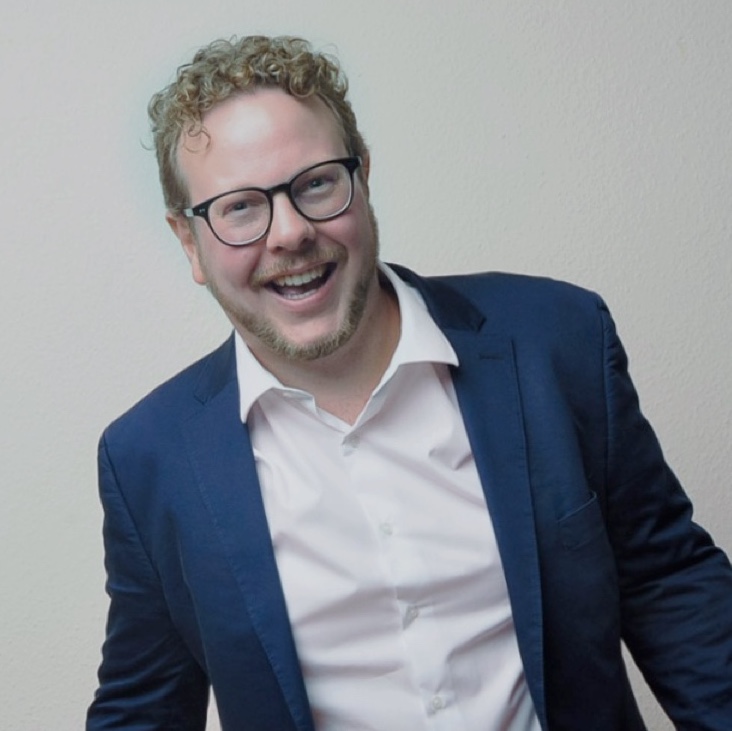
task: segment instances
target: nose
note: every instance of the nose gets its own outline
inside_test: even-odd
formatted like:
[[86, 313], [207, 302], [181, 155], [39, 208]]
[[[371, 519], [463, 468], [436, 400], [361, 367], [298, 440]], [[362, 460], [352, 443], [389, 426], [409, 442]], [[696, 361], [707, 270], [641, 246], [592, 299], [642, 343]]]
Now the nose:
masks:
[[298, 212], [285, 192], [278, 192], [272, 198], [272, 221], [266, 239], [267, 248], [271, 250], [294, 250], [298, 249], [314, 240], [315, 232], [313, 224]]

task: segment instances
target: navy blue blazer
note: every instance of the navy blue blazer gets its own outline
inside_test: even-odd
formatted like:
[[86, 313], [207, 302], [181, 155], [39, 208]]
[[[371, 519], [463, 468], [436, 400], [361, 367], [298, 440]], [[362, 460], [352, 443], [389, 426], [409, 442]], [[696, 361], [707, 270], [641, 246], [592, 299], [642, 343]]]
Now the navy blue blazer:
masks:
[[[690, 503], [666, 463], [652, 429], [641, 414], [623, 350], [606, 307], [597, 296], [572, 286], [544, 279], [498, 274], [421, 278], [397, 266], [398, 273], [418, 289], [460, 358], [452, 376], [502, 556], [526, 679], [543, 729], [634, 731], [643, 727], [620, 654], [624, 640], [662, 705], [680, 729], [732, 730], [732, 571], [726, 557], [692, 520]], [[209, 687], [214, 689], [224, 731], [313, 731], [314, 727], [269, 535], [247, 428], [240, 421], [233, 339], [153, 392], [107, 429], [100, 442], [99, 459], [110, 608], [98, 691], [88, 713], [87, 730], [203, 730]]]

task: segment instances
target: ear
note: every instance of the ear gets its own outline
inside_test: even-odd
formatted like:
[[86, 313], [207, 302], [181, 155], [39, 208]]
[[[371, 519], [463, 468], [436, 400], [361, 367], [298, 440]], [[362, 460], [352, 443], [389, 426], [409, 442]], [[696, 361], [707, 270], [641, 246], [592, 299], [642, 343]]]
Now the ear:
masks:
[[362, 161], [361, 166], [363, 181], [368, 189], [368, 182], [370, 170], [370, 155], [369, 151], [365, 151], [361, 158]]
[[367, 149], [361, 156], [361, 164], [356, 173], [368, 201], [370, 198], [370, 192], [368, 180], [369, 180], [370, 168], [370, 154]]
[[176, 236], [179, 240], [188, 259], [191, 265], [193, 279], [198, 284], [203, 285], [207, 284], [207, 279], [201, 262], [199, 244], [193, 230], [193, 227], [189, 219], [182, 215], [167, 211], [165, 217], [167, 222]]

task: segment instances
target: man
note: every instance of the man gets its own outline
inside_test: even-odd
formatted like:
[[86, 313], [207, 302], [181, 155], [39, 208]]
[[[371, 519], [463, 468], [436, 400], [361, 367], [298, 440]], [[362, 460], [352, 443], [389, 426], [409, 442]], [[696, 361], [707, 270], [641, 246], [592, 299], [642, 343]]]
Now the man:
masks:
[[169, 224], [185, 249], [195, 281], [208, 287], [232, 323], [235, 333], [223, 346], [152, 393], [107, 429], [100, 444], [100, 476], [110, 608], [98, 693], [88, 713], [88, 729], [204, 729], [209, 686], [213, 688], [224, 730], [447, 729], [634, 731], [643, 727], [623, 665], [620, 639], [625, 641], [660, 701], [680, 729], [732, 729], [732, 571], [726, 557], [691, 519], [690, 506], [640, 411], [609, 312], [596, 296], [560, 282], [504, 275], [425, 278], [378, 260], [377, 228], [369, 202], [370, 157], [346, 97], [346, 83], [335, 62], [297, 39], [252, 37], [205, 47], [149, 105]]

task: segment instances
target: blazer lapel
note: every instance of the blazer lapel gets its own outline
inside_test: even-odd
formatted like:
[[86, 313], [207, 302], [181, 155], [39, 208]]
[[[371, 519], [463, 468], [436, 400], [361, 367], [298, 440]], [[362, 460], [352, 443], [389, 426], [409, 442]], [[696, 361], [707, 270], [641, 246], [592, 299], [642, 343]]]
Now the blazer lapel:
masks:
[[454, 331], [445, 331], [458, 355], [460, 366], [454, 371], [453, 380], [496, 535], [511, 600], [513, 616], [526, 676], [539, 719], [544, 718], [544, 671], [541, 591], [537, 544], [522, 421], [511, 342]]
[[238, 581], [250, 620], [269, 659], [298, 728], [304, 731], [313, 731], [312, 720], [273, 551], [248, 431], [240, 421], [233, 338], [214, 354], [196, 389], [196, 396], [202, 403], [202, 408], [185, 424], [184, 437], [199, 488]]
[[420, 290], [433, 317], [450, 341], [459, 359], [459, 366], [453, 370], [453, 381], [493, 524], [506, 577], [519, 646], [526, 677], [539, 720], [546, 724], [541, 591], [538, 552], [521, 405], [512, 342], [507, 336], [486, 334], [488, 319], [469, 300], [443, 282], [423, 279], [400, 267], [395, 267], [400, 275]]

